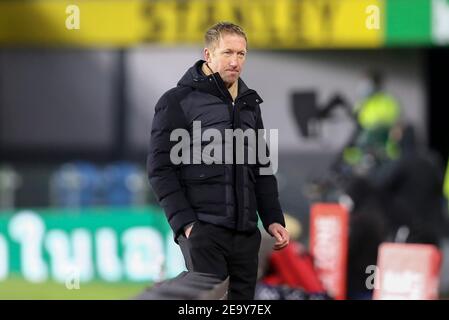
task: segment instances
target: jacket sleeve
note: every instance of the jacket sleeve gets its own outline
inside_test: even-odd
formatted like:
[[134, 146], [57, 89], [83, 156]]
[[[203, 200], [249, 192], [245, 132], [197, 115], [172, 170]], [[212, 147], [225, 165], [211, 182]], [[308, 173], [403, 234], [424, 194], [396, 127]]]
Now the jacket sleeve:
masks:
[[152, 125], [149, 152], [147, 160], [147, 169], [149, 181], [159, 203], [165, 212], [168, 221], [174, 233], [176, 239], [184, 226], [196, 220], [196, 215], [192, 208], [183, 191], [176, 171], [176, 167], [170, 159], [170, 150], [178, 141], [170, 141], [170, 135], [173, 130], [179, 128], [185, 128], [186, 120], [183, 112], [178, 103], [174, 103], [166, 96], [171, 93], [169, 92], [160, 98], [155, 108], [155, 113]]
[[[267, 164], [264, 165], [259, 162], [259, 157], [256, 157], [257, 163], [255, 175], [256, 179], [256, 191], [257, 207], [258, 213], [267, 232], [268, 232], [268, 227], [273, 223], [278, 223], [285, 227], [285, 222], [284, 217], [278, 197], [277, 179], [273, 173], [269, 174], [261, 174], [260, 169], [270, 167], [271, 161]], [[257, 130], [264, 129], [260, 108], [258, 105], [257, 110]], [[269, 150], [265, 140], [264, 142], [266, 155], [269, 156]]]

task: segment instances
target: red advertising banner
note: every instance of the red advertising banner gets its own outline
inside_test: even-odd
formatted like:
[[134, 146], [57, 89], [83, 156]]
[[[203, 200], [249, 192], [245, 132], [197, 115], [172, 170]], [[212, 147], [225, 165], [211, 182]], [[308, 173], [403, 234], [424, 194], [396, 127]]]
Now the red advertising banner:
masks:
[[375, 278], [374, 299], [379, 300], [427, 300], [438, 299], [439, 278], [442, 258], [441, 252], [434, 245], [422, 244], [394, 243], [384, 243], [379, 248], [379, 252], [377, 265], [378, 267]]
[[329, 295], [336, 299], [341, 300], [346, 299], [346, 279], [347, 265], [348, 243], [348, 231], [349, 215], [346, 209], [338, 204], [316, 203], [311, 208], [310, 237], [310, 250], [315, 260], [315, 266], [321, 280]]

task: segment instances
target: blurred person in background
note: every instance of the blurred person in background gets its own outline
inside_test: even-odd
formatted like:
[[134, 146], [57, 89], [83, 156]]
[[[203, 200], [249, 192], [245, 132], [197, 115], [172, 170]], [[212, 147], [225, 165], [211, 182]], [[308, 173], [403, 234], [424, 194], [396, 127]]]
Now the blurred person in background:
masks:
[[355, 113], [356, 129], [354, 134], [348, 145], [344, 150], [343, 156], [345, 163], [355, 167], [360, 167], [361, 170], [367, 170], [376, 163], [397, 157], [398, 153], [397, 146], [390, 138], [390, 133], [399, 123], [401, 111], [398, 103], [394, 97], [386, 92], [384, 88], [384, 76], [378, 71], [367, 71], [363, 76], [356, 89], [359, 102], [355, 106]]
[[379, 71], [367, 71], [363, 75], [356, 89], [359, 101], [355, 106], [352, 118], [356, 125], [355, 129], [347, 144], [343, 148], [342, 152], [331, 166], [331, 173], [339, 188], [349, 196], [356, 207], [359, 203], [362, 207], [366, 198], [379, 199], [372, 187], [370, 179], [383, 164], [391, 162], [399, 157], [399, 140], [394, 138], [394, 132], [401, 131], [400, 114], [400, 107], [395, 98], [385, 92], [383, 76]]
[[[166, 92], [160, 99], [155, 108], [147, 167], [150, 182], [173, 230], [176, 242], [180, 245], [188, 271], [216, 274], [223, 279], [230, 276], [228, 299], [253, 299], [258, 269], [258, 255], [261, 237], [257, 224], [257, 211], [267, 232], [276, 238], [274, 249], [282, 249], [289, 243], [289, 237], [278, 197], [277, 181], [274, 174], [261, 175], [259, 171], [261, 165], [258, 160], [256, 165], [240, 164], [205, 164], [203, 159], [196, 165], [189, 164], [175, 165], [170, 158], [170, 152], [175, 143], [169, 139], [174, 129], [183, 128], [189, 131], [190, 138], [195, 138], [193, 121], [201, 121], [202, 129], [217, 129], [222, 135], [225, 129], [263, 129], [260, 105], [262, 100], [255, 90], [249, 89], [240, 77], [247, 54], [247, 40], [244, 31], [237, 25], [224, 22], [212, 26], [205, 34], [204, 60], [197, 61], [183, 76], [176, 87]], [[225, 145], [221, 142], [220, 148], [225, 150]], [[193, 143], [187, 147], [192, 148]]]
[[373, 185], [381, 197], [385, 212], [394, 234], [402, 227], [407, 228], [407, 237], [399, 240], [415, 243], [427, 243], [440, 246], [440, 241], [445, 235], [446, 218], [444, 214], [444, 200], [443, 189], [444, 169], [440, 157], [433, 151], [417, 143], [414, 128], [410, 125], [396, 131], [394, 139], [399, 141], [400, 155], [398, 159], [384, 164], [371, 178]]

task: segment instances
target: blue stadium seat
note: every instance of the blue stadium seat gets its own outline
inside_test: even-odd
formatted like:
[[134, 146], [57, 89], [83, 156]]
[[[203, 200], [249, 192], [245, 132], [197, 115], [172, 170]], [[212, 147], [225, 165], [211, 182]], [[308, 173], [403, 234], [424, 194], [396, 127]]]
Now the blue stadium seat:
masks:
[[51, 196], [51, 201], [52, 205], [60, 207], [76, 208], [94, 206], [100, 204], [101, 178], [100, 172], [94, 164], [82, 161], [76, 161], [68, 163], [62, 165], [52, 176], [50, 184]]
[[127, 162], [118, 162], [106, 166], [103, 173], [103, 180], [105, 204], [111, 206], [136, 206], [145, 205], [148, 192], [147, 182], [145, 173], [141, 167], [133, 163]]

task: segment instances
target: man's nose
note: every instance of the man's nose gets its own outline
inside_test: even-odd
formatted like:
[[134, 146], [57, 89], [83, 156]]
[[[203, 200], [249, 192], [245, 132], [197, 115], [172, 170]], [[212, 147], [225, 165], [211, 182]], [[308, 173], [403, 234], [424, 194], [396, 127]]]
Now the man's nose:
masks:
[[233, 55], [230, 60], [230, 66], [234, 67], [238, 65], [238, 59], [237, 55]]

